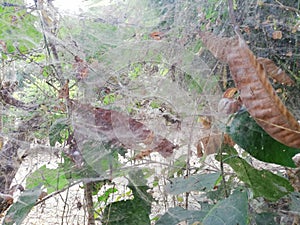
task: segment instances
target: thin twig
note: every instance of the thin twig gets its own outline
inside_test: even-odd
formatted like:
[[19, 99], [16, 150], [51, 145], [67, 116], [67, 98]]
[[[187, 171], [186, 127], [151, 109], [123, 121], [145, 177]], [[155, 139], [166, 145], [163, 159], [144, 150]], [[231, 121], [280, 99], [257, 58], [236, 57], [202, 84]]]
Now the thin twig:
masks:
[[35, 205], [36, 206], [40, 204], [45, 202], [47, 200], [61, 193], [74, 186], [82, 182], [81, 180], [79, 181], [78, 181], [69, 185], [66, 187], [51, 194], [36, 202]]
[[63, 212], [61, 218], [61, 224], [63, 225], [64, 223], [64, 218], [66, 210], [68, 203], [67, 202], [69, 194], [69, 190], [71, 189], [67, 189], [67, 193], [65, 197], [65, 198], [64, 200], [60, 194], [60, 196], [62, 199], [64, 203]]
[[265, 3], [261, 3], [262, 7], [263, 6], [275, 7], [283, 9], [290, 11], [292, 11], [296, 13], [300, 14], [300, 10], [297, 9], [293, 7], [283, 5], [282, 3], [280, 4], [275, 4]]
[[223, 156], [222, 158], [223, 154], [223, 147], [222, 145], [219, 152], [220, 158], [220, 167], [221, 171], [222, 181], [224, 188], [224, 192], [226, 199], [228, 196], [227, 188], [226, 186], [226, 182], [224, 169]]
[[238, 22], [237, 24], [236, 18], [234, 14], [234, 11], [233, 0], [228, 0], [228, 7], [230, 19], [235, 32], [239, 37], [240, 38], [244, 39], [242, 37], [241, 31], [240, 33]]
[[86, 203], [86, 206], [88, 214], [88, 224], [91, 225], [95, 225], [94, 210], [93, 200], [92, 193], [93, 182], [86, 182], [84, 188], [84, 195]]

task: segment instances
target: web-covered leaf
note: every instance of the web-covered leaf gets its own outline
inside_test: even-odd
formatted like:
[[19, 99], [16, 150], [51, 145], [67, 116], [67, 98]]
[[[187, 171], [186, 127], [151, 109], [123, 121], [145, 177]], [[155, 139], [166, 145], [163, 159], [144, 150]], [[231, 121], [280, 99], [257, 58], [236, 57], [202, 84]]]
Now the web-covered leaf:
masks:
[[102, 220], [103, 223], [108, 224], [116, 225], [121, 223], [131, 225], [149, 225], [151, 224], [150, 220], [149, 215], [151, 211], [151, 203], [153, 200], [151, 196], [147, 191], [149, 188], [145, 183], [144, 176], [142, 170], [138, 170], [135, 172], [129, 172], [129, 182], [128, 186], [132, 191], [133, 195], [133, 199], [125, 201], [124, 200], [112, 203], [106, 206]]
[[176, 224], [183, 221], [188, 221], [188, 224], [203, 224], [208, 225], [212, 224], [221, 225], [234, 224], [238, 224], [242, 225], [247, 224], [248, 216], [248, 201], [247, 192], [243, 191], [236, 191], [226, 199], [219, 201], [215, 206], [204, 207], [204, 210], [195, 211], [191, 210], [186, 210], [182, 208], [178, 207], [174, 208], [170, 208], [156, 223], [162, 225], [167, 225]]
[[29, 189], [23, 192], [16, 203], [14, 203], [8, 211], [4, 219], [4, 223], [3, 224], [7, 225], [11, 225], [15, 224], [18, 225], [22, 224], [22, 222], [26, 217], [35, 204], [41, 193], [41, 186], [38, 186], [32, 189]]
[[[1, 22], [0, 40], [6, 45], [5, 50], [2, 54], [2, 57], [7, 58], [8, 54], [17, 53], [17, 52], [25, 55], [32, 51], [30, 49], [37, 47], [39, 43], [42, 39], [42, 36], [38, 29], [34, 26], [34, 22], [38, 19], [33, 15], [27, 12], [26, 7], [22, 3], [22, 1], [14, 1], [17, 3], [10, 6], [8, 5], [5, 6], [3, 5], [0, 6], [0, 24]], [[20, 38], [20, 35], [22, 35], [27, 38]]]
[[57, 120], [51, 125], [49, 133], [49, 138], [50, 144], [51, 146], [55, 146], [56, 142], [60, 143], [61, 144], [66, 140], [67, 136], [67, 128], [69, 127], [69, 123], [67, 119], [63, 118]]
[[60, 190], [67, 186], [69, 182], [66, 178], [64, 172], [59, 169], [50, 169], [45, 166], [43, 166], [31, 174], [30, 175], [26, 180], [26, 186], [28, 189], [32, 189], [35, 187], [42, 185], [47, 189], [47, 194], [51, 194], [52, 192]]
[[209, 174], [202, 174], [192, 175], [186, 178], [184, 177], [174, 178], [170, 180], [170, 185], [169, 183], [166, 187], [166, 191], [171, 194], [175, 195], [186, 192], [195, 191], [211, 190], [215, 185], [220, 175], [220, 173], [213, 173]]
[[275, 140], [270, 136], [260, 127], [257, 124], [250, 116], [247, 112], [243, 112], [235, 115], [231, 123], [228, 125], [227, 130], [228, 133], [236, 143], [251, 155], [257, 159], [265, 162], [274, 163], [284, 166], [292, 167], [296, 166], [292, 159], [295, 154], [300, 153], [300, 148], [292, 148], [285, 145]]
[[247, 217], [248, 207], [248, 199], [247, 192], [243, 191], [239, 191], [237, 190], [226, 199], [223, 200], [217, 203], [207, 214], [203, 219], [202, 223], [205, 225], [215, 224], [218, 225], [234, 224], [238, 224], [242, 225], [247, 224], [248, 216]]
[[195, 224], [203, 219], [208, 212], [207, 210], [200, 210], [202, 211], [194, 210], [187, 210], [181, 207], [176, 207], [172, 208], [169, 208], [167, 212], [162, 216], [159, 219], [156, 223], [156, 225], [171, 225], [180, 223], [182, 221], [187, 221], [189, 225], [190, 224]]
[[[254, 168], [245, 160], [238, 156], [236, 151], [234, 149], [230, 149], [228, 154], [222, 157], [223, 162], [229, 164], [233, 168], [237, 175], [239, 179], [249, 186], [253, 191], [254, 197], [263, 197], [270, 201], [276, 201], [282, 197], [290, 193], [294, 190], [288, 180], [281, 176], [275, 174], [267, 170], [259, 170]], [[220, 156], [217, 156], [217, 159], [220, 160]]]

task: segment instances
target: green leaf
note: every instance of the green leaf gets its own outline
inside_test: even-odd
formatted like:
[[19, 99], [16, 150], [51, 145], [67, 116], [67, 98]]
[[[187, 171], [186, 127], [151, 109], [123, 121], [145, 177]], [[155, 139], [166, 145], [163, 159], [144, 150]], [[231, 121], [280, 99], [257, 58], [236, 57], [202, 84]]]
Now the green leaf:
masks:
[[58, 169], [50, 169], [45, 167], [47, 166], [44, 165], [34, 172], [27, 178], [26, 183], [26, 187], [28, 188], [32, 188], [39, 185], [43, 185], [47, 189], [47, 193], [49, 194], [55, 191], [60, 190], [67, 186], [69, 182], [68, 181], [63, 173]]
[[[74, 162], [67, 156], [63, 153], [62, 152], [63, 161], [64, 159], [63, 163], [60, 163], [59, 166], [59, 171], [61, 171], [69, 182], [71, 182], [75, 180], [79, 180], [87, 178], [93, 178], [97, 177], [100, 183], [99, 175], [92, 167], [85, 163], [81, 168], [74, 167]], [[103, 180], [105, 180], [105, 177], [103, 177]]]
[[174, 177], [174, 174], [178, 175], [176, 176], [183, 175], [183, 173], [186, 168], [186, 164], [187, 156], [185, 155], [183, 155], [181, 156], [177, 159], [176, 160], [171, 168], [168, 168], [168, 176], [169, 178]]
[[186, 178], [184, 177], [180, 177], [172, 179], [170, 184], [166, 185], [166, 191], [170, 194], [176, 195], [181, 193], [193, 191], [198, 191], [208, 189], [212, 189], [220, 175], [220, 173], [213, 173], [211, 174], [199, 174], [190, 176]]
[[53, 123], [50, 128], [49, 135], [50, 144], [51, 146], [55, 146], [56, 142], [61, 143], [65, 140], [66, 137], [66, 133], [64, 136], [63, 132], [67, 130], [65, 129], [68, 128], [68, 119], [66, 118], [60, 118]]
[[87, 141], [83, 146], [82, 151], [82, 155], [85, 160], [90, 167], [99, 174], [102, 174], [109, 170], [111, 170], [116, 171], [118, 167], [122, 164], [118, 161], [118, 156], [117, 151], [120, 149], [116, 148], [115, 149], [109, 144], [107, 144], [101, 141]]
[[173, 208], [169, 208], [167, 212], [162, 216], [160, 218], [156, 223], [156, 225], [172, 225], [180, 223], [182, 221], [187, 221], [189, 225], [190, 224], [194, 223], [203, 219], [208, 212], [209, 211], [202, 211], [204, 210], [199, 211], [193, 210], [187, 210], [180, 207], [177, 207]]
[[[294, 190], [288, 180], [280, 176], [274, 174], [267, 170], [258, 170], [254, 168], [243, 159], [236, 155], [231, 154], [223, 156], [223, 162], [228, 164], [232, 167], [239, 179], [249, 186], [253, 191], [255, 197], [263, 197], [268, 200], [275, 201], [289, 193]], [[220, 156], [217, 156], [216, 159], [220, 161]]]
[[114, 103], [116, 100], [116, 95], [114, 93], [106, 95], [103, 99], [103, 104], [106, 105]]
[[276, 225], [278, 224], [275, 220], [274, 218], [277, 216], [275, 213], [270, 213], [264, 212], [266, 213], [255, 214], [254, 218], [257, 225]]
[[300, 149], [291, 148], [275, 140], [266, 133], [250, 116], [248, 112], [243, 112], [235, 115], [231, 124], [227, 128], [228, 133], [237, 144], [251, 155], [257, 159], [266, 162], [275, 163], [283, 166], [296, 167], [292, 159], [295, 154], [300, 153]]
[[106, 206], [103, 216], [102, 221], [103, 224], [112, 225], [120, 225], [118, 224], [127, 225], [149, 225], [151, 224], [149, 216], [151, 212], [151, 204], [153, 200], [151, 196], [148, 192], [149, 187], [145, 185], [147, 183], [144, 179], [142, 170], [136, 170], [138, 171], [133, 171], [129, 173], [129, 182], [128, 186], [132, 191], [134, 197], [133, 200], [125, 200], [117, 202], [112, 203]]
[[[23, 54], [27, 54], [31, 48], [35, 48], [39, 46], [42, 40], [42, 33], [37, 29], [35, 25], [38, 21], [38, 17], [34, 16], [26, 11], [26, 9], [17, 10], [12, 7], [0, 7], [1, 9], [0, 20], [1, 24], [0, 35], [0, 39], [6, 43], [7, 47], [8, 53], [16, 53], [16, 56], [20, 55], [19, 53]], [[21, 6], [24, 3], [20, 3]]]
[[217, 203], [207, 214], [204, 218], [202, 222], [203, 225], [224, 225], [233, 224], [246, 225], [248, 220], [248, 200], [247, 193], [244, 191], [236, 191], [226, 199], [223, 200]]
[[3, 224], [6, 225], [12, 225], [16, 224], [17, 225], [21, 224], [31, 210], [35, 204], [41, 193], [41, 189], [40, 186], [39, 186], [32, 189], [26, 190], [22, 193], [17, 202], [12, 205], [9, 209], [5, 217]]
[[116, 193], [118, 190], [115, 188], [110, 188], [104, 192], [104, 194], [98, 197], [98, 202], [107, 202], [107, 201], [111, 194]]
[[157, 221], [156, 225], [171, 225], [180, 223], [182, 221], [187, 221], [189, 225], [193, 223], [197, 224], [210, 225], [220, 225], [237, 224], [242, 225], [247, 224], [248, 218], [248, 202], [247, 193], [244, 191], [236, 191], [228, 198], [220, 201], [215, 205], [210, 205], [204, 204], [201, 211], [190, 210], [186, 210], [180, 207], [171, 208]]

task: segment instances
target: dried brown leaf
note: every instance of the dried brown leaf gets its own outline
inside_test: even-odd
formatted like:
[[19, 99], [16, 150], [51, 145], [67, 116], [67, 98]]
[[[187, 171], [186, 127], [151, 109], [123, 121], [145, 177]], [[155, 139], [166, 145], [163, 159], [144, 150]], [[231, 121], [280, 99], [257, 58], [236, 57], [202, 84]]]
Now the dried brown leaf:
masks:
[[226, 89], [226, 90], [223, 94], [223, 98], [234, 98], [234, 97], [238, 91], [238, 89], [236, 88], [230, 88]]
[[281, 39], [282, 39], [282, 35], [283, 36], [281, 31], [274, 31], [272, 34], [272, 38], [276, 40]]
[[269, 76], [275, 80], [276, 82], [287, 85], [294, 85], [295, 83], [281, 68], [277, 67], [275, 63], [271, 60], [266, 58], [259, 58], [261, 57], [257, 58], [258, 59], [256, 60], [264, 66], [268, 76]]
[[164, 34], [162, 32], [156, 31], [151, 33], [150, 32], [150, 37], [154, 39], [155, 40], [161, 40], [163, 38]]
[[58, 98], [61, 99], [69, 99], [69, 80], [66, 80], [65, 84], [63, 86], [58, 92]]
[[148, 149], [146, 150], [144, 150], [142, 151], [134, 157], [134, 160], [141, 160], [146, 157], [147, 157], [148, 155], [149, 157], [152, 152], [152, 150]]
[[233, 47], [237, 45], [239, 43], [237, 38], [229, 38], [219, 37], [211, 33], [205, 32], [200, 32], [199, 35], [201, 38], [203, 42], [213, 55], [219, 60], [227, 63], [228, 54], [231, 52], [231, 47]]
[[88, 75], [89, 67], [88, 69], [88, 64], [78, 56], [75, 56], [75, 64], [74, 62], [73, 67], [75, 70], [75, 75], [78, 80], [81, 80], [87, 77]]
[[237, 88], [228, 88], [223, 94], [222, 99], [219, 101], [218, 106], [218, 111], [227, 115], [232, 114], [239, 111], [241, 109], [242, 105], [241, 99], [237, 96], [238, 90]]
[[233, 141], [229, 136], [228, 134], [224, 134], [218, 133], [220, 134], [212, 134], [208, 136], [201, 138], [198, 142], [196, 147], [197, 149], [197, 157], [201, 157], [205, 154], [206, 155], [213, 154], [219, 151], [219, 150], [222, 145], [223, 144], [231, 146], [234, 146], [235, 143]]
[[199, 116], [198, 121], [199, 119], [199, 121], [203, 126], [205, 129], [210, 129], [212, 125], [212, 119], [214, 119], [210, 116]]
[[256, 58], [243, 39], [239, 38], [237, 42], [234, 40], [227, 38], [220, 38], [210, 33], [202, 32], [200, 34], [204, 43], [207, 47], [216, 57], [220, 57], [219, 59], [228, 63], [234, 81], [240, 93], [241, 100], [251, 115], [262, 128], [272, 137], [285, 145], [296, 148], [300, 148], [300, 128], [299, 124], [295, 118], [285, 106], [277, 95], [266, 74], [266, 70], [262, 64], [258, 62]]
[[95, 107], [89, 104], [84, 104], [72, 99], [67, 99], [69, 108], [70, 106], [76, 120], [80, 119], [80, 122], [74, 124], [74, 132], [79, 140], [79, 142], [87, 138], [86, 133], [79, 131], [83, 128], [88, 128], [89, 132], [91, 132], [104, 137], [104, 140], [114, 145], [121, 146], [128, 149], [140, 149], [142, 144], [145, 150], [135, 157], [141, 159], [144, 155], [148, 155], [152, 152], [157, 152], [164, 157], [169, 157], [178, 146], [174, 144], [167, 139], [155, 133], [142, 123], [123, 113], [113, 110]]
[[226, 115], [232, 114], [237, 112], [241, 109], [242, 105], [241, 101], [239, 99], [229, 98], [223, 98], [219, 101], [218, 106], [218, 112], [222, 113]]
[[177, 146], [165, 138], [161, 137], [160, 135], [156, 135], [142, 123], [128, 116], [117, 111], [99, 108], [95, 108], [94, 111], [97, 131], [102, 133], [106, 135], [110, 140], [119, 142], [123, 145], [128, 148], [132, 148], [137, 145], [141, 143], [145, 145], [147, 149], [151, 152], [156, 152], [160, 153], [164, 157], [169, 157]]

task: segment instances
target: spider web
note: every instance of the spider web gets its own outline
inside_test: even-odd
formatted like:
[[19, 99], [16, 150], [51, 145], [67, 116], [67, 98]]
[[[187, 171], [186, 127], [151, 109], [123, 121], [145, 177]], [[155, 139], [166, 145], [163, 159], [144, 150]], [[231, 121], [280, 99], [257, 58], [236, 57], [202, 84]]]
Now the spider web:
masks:
[[[151, 218], [163, 213], [171, 206], [182, 205], [184, 200], [174, 199], [163, 190], [170, 177], [194, 173], [219, 170], [215, 162], [207, 158], [198, 158], [197, 147], [202, 137], [218, 135], [227, 118], [216, 110], [223, 91], [233, 85], [227, 67], [217, 62], [203, 47], [197, 35], [199, 29], [211, 29], [220, 34], [233, 35], [231, 25], [227, 19], [227, 7], [225, 1], [175, 0], [160, 1], [156, 0], [128, 0], [94, 1], [83, 1], [82, 12], [77, 15], [67, 15], [59, 11], [51, 4], [43, 3], [45, 11], [41, 9], [35, 11], [35, 3], [29, 3], [27, 10], [35, 15], [34, 25], [43, 36], [39, 42], [28, 36], [26, 46], [34, 47], [32, 55], [41, 54], [46, 57], [36, 63], [17, 62], [15, 71], [6, 73], [11, 75], [10, 80], [19, 79], [20, 89], [16, 94], [19, 98], [45, 106], [43, 120], [44, 133], [49, 132], [48, 128], [62, 118], [55, 120], [56, 109], [62, 106], [67, 107], [66, 101], [58, 99], [57, 91], [45, 82], [51, 83], [57, 89], [61, 89], [66, 79], [70, 81], [70, 96], [79, 103], [74, 112], [64, 111], [66, 120], [70, 121], [81, 154], [90, 169], [82, 182], [91, 182], [113, 180], [113, 184], [109, 183], [103, 186], [95, 197], [98, 216], [102, 216], [106, 205], [112, 202], [133, 198], [132, 190], [128, 189], [128, 183], [140, 188], [148, 184], [153, 190], [153, 196], [159, 203], [153, 204]], [[156, 135], [163, 137], [178, 146], [170, 157], [166, 158], [155, 152], [136, 161], [135, 156], [148, 148], [145, 143], [133, 143], [135, 135], [129, 128], [129, 120], [111, 116], [112, 133], [119, 143], [112, 143], [106, 135], [94, 129], [97, 125], [93, 112], [79, 106], [82, 105], [118, 112], [143, 124]], [[51, 224], [66, 224], [72, 222], [84, 223], [86, 214], [79, 205], [87, 205], [82, 189], [78, 185], [71, 187], [46, 201], [44, 205], [39, 205], [32, 210], [24, 224], [32, 224], [38, 221], [47, 221], [55, 215], [61, 215], [59, 219]], [[39, 138], [32, 133], [22, 143], [23, 149], [30, 148], [30, 155], [24, 161], [14, 182], [18, 184], [23, 182], [37, 170], [44, 176], [46, 172], [40, 169], [44, 164], [53, 169], [67, 164], [67, 157], [61, 157], [61, 153], [65, 153], [69, 146], [65, 143], [56, 144], [53, 148], [49, 146], [48, 139], [43, 136]], [[256, 26], [261, 24], [257, 17], [266, 18], [263, 10], [256, 5], [257, 1], [237, 1], [237, 18], [243, 30], [248, 27], [256, 31]], [[258, 40], [260, 32], [251, 32], [245, 36], [251, 42], [255, 42], [255, 52], [267, 57], [270, 53], [266, 52], [265, 42]], [[75, 55], [83, 60], [88, 69], [88, 75], [83, 79], [78, 79], [74, 59]], [[16, 118], [24, 118], [24, 111], [4, 111], [10, 122], [4, 123], [9, 128]], [[138, 181], [130, 177], [130, 173], [141, 168], [147, 176], [147, 180], [142, 179]], [[105, 202], [96, 200], [114, 188], [119, 189]], [[276, 39], [270, 41], [266, 23], [258, 29], [266, 30], [264, 39], [278, 47]], [[285, 51], [281, 45], [276, 49], [276, 57], [280, 55], [279, 50], [286, 53], [297, 44], [293, 42]], [[13, 128], [4, 133], [5, 142], [14, 135]], [[222, 134], [219, 141], [212, 141], [213, 150], [217, 151], [222, 141]], [[200, 209], [197, 200], [188, 201], [192, 209]], [[50, 57], [48, 53], [54, 45], [56, 49], [57, 57]], [[65, 166], [64, 176], [74, 172], [74, 168]], [[139, 194], [145, 202], [150, 201], [146, 194], [140, 190]], [[298, 66], [288, 58], [285, 65]], [[297, 110], [297, 99], [293, 99], [291, 105]], [[10, 71], [12, 63], [2, 68]], [[119, 144], [130, 147], [120, 150]], [[46, 68], [53, 72], [46, 76]], [[9, 24], [4, 17], [0, 21]], [[19, 37], [12, 36], [17, 43]], [[280, 8], [273, 13], [280, 14]], [[195, 199], [200, 196], [191, 194]], [[24, 56], [26, 62], [31, 59]], [[21, 150], [20, 157], [24, 156]], [[4, 41], [9, 40], [8, 35]]]
[[[57, 89], [63, 88], [64, 80], [70, 80], [70, 96], [81, 105], [88, 105], [118, 112], [144, 124], [148, 129], [178, 146], [171, 157], [165, 158], [156, 153], [152, 153], [141, 160], [133, 160], [134, 155], [145, 150], [145, 144], [137, 143], [123, 153], [118, 152], [118, 160], [113, 157], [111, 148], [118, 147], [110, 144], [106, 136], [90, 128], [97, 126], [91, 113], [79, 107], [77, 114], [70, 113], [71, 124], [74, 129], [78, 147], [85, 161], [94, 172], [86, 176], [84, 183], [110, 179], [116, 180], [114, 185], [104, 185], [97, 195], [100, 196], [117, 184], [118, 193], [111, 196], [107, 203], [112, 202], [119, 196], [124, 196], [120, 199], [132, 198], [127, 187], [128, 182], [141, 187], [152, 184], [153, 179], [158, 178], [160, 184], [157, 193], [161, 193], [160, 189], [168, 176], [178, 169], [172, 165], [177, 161], [183, 162], [192, 157], [195, 163], [199, 163], [196, 153], [196, 146], [200, 138], [218, 130], [205, 128], [200, 118], [214, 116], [216, 121], [220, 120], [216, 111], [220, 93], [218, 77], [214, 76], [209, 68], [198, 53], [201, 44], [197, 37], [197, 31], [202, 14], [201, 2], [169, 1], [171, 2], [127, 0], [129, 1], [87, 1], [80, 15], [63, 16], [50, 4], [44, 3], [38, 11], [33, 3], [29, 3], [28, 9], [38, 18], [34, 26], [45, 36], [41, 40], [41, 47], [31, 37], [27, 37], [26, 48], [34, 44], [35, 49], [31, 54], [37, 57], [43, 54], [47, 56], [37, 63], [24, 63], [18, 61], [16, 65], [17, 75], [10, 78], [12, 80], [18, 79], [20, 88], [16, 93], [19, 98], [42, 105], [44, 130], [45, 134], [49, 125], [48, 119], [52, 120], [64, 101], [57, 99]], [[50, 148], [43, 134], [40, 140], [32, 133], [24, 142], [24, 150], [32, 140], [30, 151], [21, 152], [20, 157], [29, 153], [22, 165], [13, 183], [31, 183], [33, 175], [49, 176], [48, 171], [66, 165], [68, 158], [56, 158], [70, 146], [63, 143]], [[79, 205], [86, 204], [82, 191], [77, 186], [73, 186], [74, 181], [69, 189], [45, 201], [45, 204], [35, 207], [23, 224], [30, 224], [51, 218], [54, 213], [62, 216], [55, 223], [66, 223], [72, 221], [82, 221], [84, 213]], [[112, 118], [113, 133], [118, 142], [126, 146], [131, 145], [133, 134], [127, 129], [129, 121]], [[77, 56], [88, 65], [88, 77], [77, 81], [74, 56]], [[138, 168], [148, 169], [150, 174], [148, 181], [138, 182], [130, 178], [130, 173]], [[156, 196], [160, 203], [167, 206], [170, 200], [168, 196], [162, 197]], [[73, 171], [71, 167], [63, 172], [59, 171], [59, 180]], [[161, 212], [162, 207], [158, 205], [153, 208], [154, 216]], [[66, 120], [59, 117], [53, 124], [61, 126]], [[17, 110], [13, 113], [15, 117], [23, 117], [23, 113]], [[50, 183], [45, 190], [57, 190]], [[55, 45], [54, 57], [46, 55], [54, 49]], [[103, 202], [96, 209], [104, 210]], [[143, 193], [140, 198], [150, 201]], [[11, 137], [8, 132], [4, 138]], [[22, 3], [18, 2], [16, 7], [18, 8]], [[107, 161], [111, 165], [104, 165]]]

